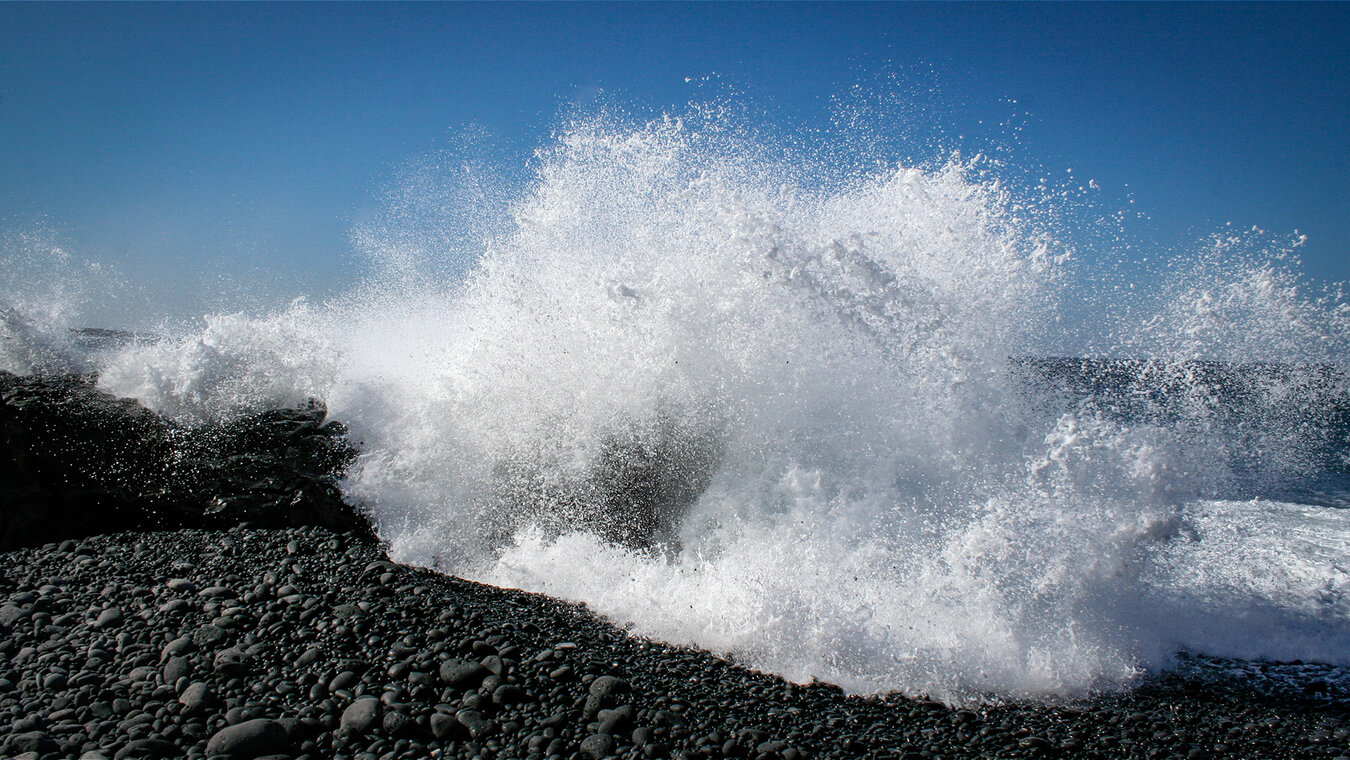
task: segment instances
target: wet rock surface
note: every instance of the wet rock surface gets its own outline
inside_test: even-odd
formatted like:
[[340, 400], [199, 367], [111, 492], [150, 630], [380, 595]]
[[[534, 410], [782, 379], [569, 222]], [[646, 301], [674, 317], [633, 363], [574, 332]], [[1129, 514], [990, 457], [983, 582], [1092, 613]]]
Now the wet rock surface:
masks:
[[535, 595], [489, 587], [389, 562], [378, 547], [357, 535], [313, 527], [263, 530], [239, 527], [223, 531], [187, 530], [88, 537], [0, 554], [0, 757], [73, 758], [482, 758], [655, 758], [716, 759], [1060, 757], [1161, 758], [1334, 758], [1349, 754], [1350, 702], [1337, 693], [1263, 693], [1217, 675], [1155, 677], [1129, 693], [1062, 705], [1012, 704], [956, 709], [920, 699], [850, 697], [824, 684], [796, 685], [742, 668], [706, 653], [638, 640], [575, 605]]
[[316, 402], [299, 409], [271, 410], [227, 422], [186, 426], [169, 421], [131, 400], [118, 398], [98, 390], [92, 377], [77, 375], [17, 376], [0, 371], [0, 546], [0, 550], [123, 530], [186, 527], [221, 528], [247, 521], [266, 528], [317, 525], [374, 536], [366, 520], [343, 501], [336, 482], [357, 453], [340, 424], [325, 421], [326, 410]]

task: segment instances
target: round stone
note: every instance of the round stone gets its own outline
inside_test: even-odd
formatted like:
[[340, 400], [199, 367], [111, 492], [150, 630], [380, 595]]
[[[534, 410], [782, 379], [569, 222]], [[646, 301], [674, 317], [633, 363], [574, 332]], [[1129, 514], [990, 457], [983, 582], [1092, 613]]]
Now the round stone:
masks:
[[630, 689], [628, 683], [622, 679], [612, 676], [600, 676], [592, 681], [589, 687], [589, 694], [603, 699], [626, 692]]
[[110, 607], [102, 610], [94, 622], [93, 627], [99, 629], [113, 627], [119, 625], [124, 618], [122, 610], [118, 607]]
[[252, 760], [266, 755], [279, 754], [287, 749], [288, 737], [284, 727], [276, 721], [264, 718], [258, 718], [225, 727], [212, 736], [207, 745], [206, 752], [208, 756], [219, 755], [228, 755], [234, 760]]
[[375, 697], [362, 697], [351, 703], [344, 711], [341, 717], [340, 726], [344, 732], [353, 735], [362, 735], [366, 733], [380, 721], [382, 714], [382, 704]]
[[439, 674], [443, 683], [458, 688], [465, 688], [477, 686], [488, 674], [487, 669], [480, 663], [468, 660], [458, 659], [450, 659], [441, 665]]
[[602, 760], [612, 754], [615, 743], [613, 737], [607, 734], [594, 734], [582, 741], [579, 748], [582, 755], [591, 760]]

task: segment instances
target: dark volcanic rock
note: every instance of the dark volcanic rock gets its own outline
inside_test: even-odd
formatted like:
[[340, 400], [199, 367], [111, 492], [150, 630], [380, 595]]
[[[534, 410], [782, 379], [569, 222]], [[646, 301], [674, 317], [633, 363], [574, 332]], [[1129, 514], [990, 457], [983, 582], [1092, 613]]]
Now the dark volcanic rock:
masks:
[[101, 611], [94, 622], [91, 625], [96, 628], [105, 628], [114, 627], [121, 623], [123, 619], [123, 614], [120, 608], [116, 607], [110, 607]]
[[227, 755], [239, 760], [246, 760], [279, 753], [286, 749], [288, 741], [287, 733], [280, 723], [269, 719], [257, 718], [223, 728], [211, 737], [207, 744], [206, 751], [207, 756], [220, 755]]
[[606, 675], [597, 678], [592, 681], [588, 690], [590, 694], [598, 698], [607, 700], [616, 695], [629, 691], [629, 685], [620, 678]]
[[161, 739], [140, 739], [129, 742], [113, 755], [113, 760], [128, 760], [146, 758], [175, 758], [180, 750], [172, 743]]
[[446, 684], [456, 688], [475, 687], [488, 675], [487, 669], [477, 662], [456, 658], [442, 664], [439, 672], [441, 680]]
[[581, 742], [580, 747], [581, 754], [590, 760], [602, 760], [612, 754], [614, 747], [614, 738], [606, 734], [597, 734], [588, 737]]
[[366, 697], [357, 700], [347, 707], [342, 714], [340, 724], [343, 731], [350, 734], [359, 735], [365, 734], [381, 720], [382, 706], [378, 699], [371, 697]]
[[445, 740], [453, 738], [459, 733], [462, 726], [455, 716], [443, 713], [434, 713], [430, 719], [429, 724], [434, 737], [439, 740]]
[[214, 701], [214, 695], [207, 684], [198, 682], [188, 685], [180, 696], [179, 701], [183, 708], [184, 714], [189, 715], [203, 713]]
[[[0, 757], [244, 757], [537, 760], [616, 757], [635, 760], [767, 760], [987, 758], [1336, 758], [1350, 751], [1350, 691], [1342, 671], [1303, 664], [1217, 663], [1215, 672], [1267, 668], [1289, 689], [1260, 691], [1230, 677], [1166, 675], [1143, 679], [1135, 691], [1056, 705], [1012, 703], [951, 708], [939, 703], [893, 696], [860, 699], [827, 684], [791, 684], [703, 653], [635, 639], [576, 605], [521, 592], [492, 588], [388, 562], [379, 547], [352, 535], [307, 527], [276, 530], [241, 528], [88, 537], [75, 546], [50, 545], [0, 553], [0, 599], [12, 624], [0, 639]], [[87, 625], [104, 609], [121, 609], [121, 623], [105, 629]], [[187, 597], [193, 604], [173, 616], [157, 612], [166, 599]], [[338, 607], [363, 604], [361, 615], [338, 616]], [[72, 612], [75, 619], [59, 630], [53, 622]], [[211, 624], [217, 617], [237, 621], [224, 628]]]
[[91, 377], [72, 375], [21, 377], [0, 371], [0, 546], [0, 550], [128, 529], [191, 527], [221, 528], [247, 521], [266, 528], [317, 525], [374, 536], [366, 520], [343, 501], [335, 483], [356, 454], [341, 425], [325, 421], [326, 412], [319, 403], [300, 409], [268, 411], [228, 422], [187, 427], [167, 420], [135, 402], [98, 391]]
[[28, 752], [35, 752], [42, 756], [59, 750], [59, 746], [49, 735], [41, 731], [27, 731], [11, 735], [5, 743], [6, 751], [15, 755]]

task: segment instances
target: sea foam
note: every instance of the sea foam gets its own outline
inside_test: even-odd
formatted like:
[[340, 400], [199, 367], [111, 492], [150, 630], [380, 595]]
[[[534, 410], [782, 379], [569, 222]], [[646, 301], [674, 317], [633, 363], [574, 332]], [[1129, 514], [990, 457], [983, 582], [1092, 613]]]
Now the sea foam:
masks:
[[[795, 680], [823, 679], [862, 693], [897, 691], [959, 701], [1070, 697], [1125, 686], [1182, 650], [1243, 657], [1300, 658], [1350, 665], [1348, 512], [1276, 502], [1280, 487], [1327, 465], [1327, 448], [1345, 433], [1308, 410], [1345, 401], [1344, 373], [1320, 383], [1259, 382], [1237, 402], [1194, 377], [1197, 360], [1325, 367], [1347, 357], [1346, 306], [1310, 296], [1290, 263], [1264, 249], [1237, 255], [1251, 237], [1219, 238], [1185, 270], [1157, 275], [1155, 302], [1133, 303], [1114, 323], [1075, 283], [1073, 250], [1028, 195], [1009, 188], [980, 156], [843, 174], [710, 123], [667, 118], [636, 127], [600, 117], [573, 122], [530, 164], [533, 180], [483, 216], [504, 220], [481, 239], [404, 255], [343, 297], [260, 315], [214, 314], [199, 328], [125, 348], [101, 365], [101, 385], [182, 419], [212, 418], [320, 397], [362, 448], [343, 490], [370, 515], [398, 559], [481, 580], [580, 600], [640, 635], [700, 646]], [[1147, 359], [1106, 393], [1071, 392], [1028, 372], [1026, 361], [1083, 329], [1068, 318], [1093, 320], [1093, 354]], [[436, 256], [463, 258], [449, 278]]]

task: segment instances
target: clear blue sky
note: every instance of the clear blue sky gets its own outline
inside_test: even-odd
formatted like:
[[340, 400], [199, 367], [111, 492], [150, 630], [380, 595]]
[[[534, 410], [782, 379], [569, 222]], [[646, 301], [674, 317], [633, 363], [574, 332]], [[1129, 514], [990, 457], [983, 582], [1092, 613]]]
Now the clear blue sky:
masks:
[[560, 111], [603, 92], [638, 115], [676, 109], [709, 93], [686, 81], [714, 73], [788, 126], [825, 123], [830, 96], [889, 72], [922, 72], [938, 89], [931, 118], [948, 132], [990, 136], [995, 122], [1018, 121], [1016, 160], [1099, 182], [1103, 208], [1144, 212], [1140, 239], [1163, 250], [1185, 245], [1226, 222], [1310, 236], [1304, 256], [1309, 276], [1325, 280], [1350, 280], [1350, 5], [1346, 4], [400, 4], [24, 4], [0, 3], [0, 232], [42, 221], [84, 256], [116, 263], [133, 279], [178, 296], [169, 308], [196, 311], [201, 274], [263, 277], [282, 290], [329, 292], [351, 278], [349, 230], [372, 209], [404, 163], [446, 145], [468, 125], [476, 125], [520, 161], [545, 140]]

